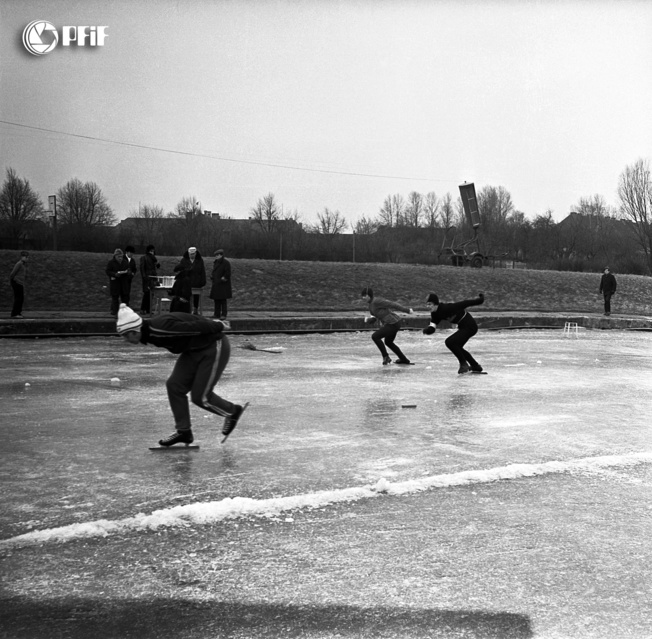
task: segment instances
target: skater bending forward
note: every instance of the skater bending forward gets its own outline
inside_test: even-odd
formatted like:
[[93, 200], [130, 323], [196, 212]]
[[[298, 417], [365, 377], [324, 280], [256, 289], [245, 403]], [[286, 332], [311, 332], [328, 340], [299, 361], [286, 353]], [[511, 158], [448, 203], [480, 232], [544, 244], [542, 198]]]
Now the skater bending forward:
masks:
[[482, 372], [483, 368], [464, 347], [468, 341], [478, 332], [478, 326], [473, 317], [465, 310], [470, 306], [481, 305], [484, 301], [484, 296], [481, 292], [476, 299], [468, 300], [452, 303], [440, 303], [438, 296], [431, 292], [426, 301], [428, 308], [431, 312], [431, 324], [423, 330], [423, 334], [431, 334], [435, 332], [436, 327], [443, 319], [458, 325], [458, 330], [445, 340], [445, 345], [455, 355], [459, 362], [459, 374], [471, 372]]
[[243, 406], [232, 403], [215, 394], [213, 390], [228, 362], [230, 354], [230, 343], [223, 331], [228, 325], [224, 322], [211, 320], [204, 317], [181, 312], [163, 314], [144, 320], [128, 306], [121, 304], [118, 312], [117, 331], [131, 344], [149, 344], [166, 349], [172, 353], [180, 355], [166, 384], [170, 406], [175, 420], [176, 430], [172, 435], [159, 441], [160, 445], [166, 447], [179, 443], [189, 444], [193, 442], [188, 397], [189, 392], [193, 403], [203, 409], [225, 418], [221, 434], [228, 436], [236, 426], [243, 411]]
[[375, 323], [378, 319], [383, 326], [372, 334], [372, 339], [380, 351], [383, 358], [383, 365], [391, 364], [392, 359], [388, 356], [387, 348], [391, 349], [399, 358], [394, 361], [398, 364], [410, 364], [411, 362], [394, 342], [397, 334], [400, 329], [400, 318], [392, 311], [398, 311], [409, 314], [413, 313], [412, 309], [380, 297], [374, 297], [373, 290], [367, 287], [362, 290], [361, 296], [369, 305], [370, 317], [365, 317], [365, 323]]

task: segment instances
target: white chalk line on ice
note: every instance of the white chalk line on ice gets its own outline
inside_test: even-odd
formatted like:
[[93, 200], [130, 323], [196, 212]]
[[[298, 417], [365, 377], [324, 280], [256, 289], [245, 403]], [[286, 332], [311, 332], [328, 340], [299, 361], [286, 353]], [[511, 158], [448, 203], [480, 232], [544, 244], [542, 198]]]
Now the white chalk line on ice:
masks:
[[384, 495], [400, 495], [413, 494], [431, 489], [492, 482], [551, 474], [581, 472], [597, 472], [605, 468], [631, 466], [643, 463], [652, 463], [652, 451], [619, 455], [584, 458], [565, 461], [552, 461], [535, 464], [515, 464], [483, 470], [474, 470], [437, 475], [399, 482], [391, 482], [383, 478], [373, 485], [355, 487], [268, 499], [257, 499], [238, 497], [209, 502], [201, 502], [157, 510], [148, 515], [144, 513], [118, 520], [99, 520], [30, 532], [0, 541], [0, 548], [22, 547], [54, 542], [61, 543], [82, 538], [105, 537], [113, 533], [142, 530], [155, 530], [162, 528], [214, 523], [224, 520], [255, 516], [260, 517], [274, 517], [284, 512], [308, 508], [315, 509], [338, 503], [355, 501]]

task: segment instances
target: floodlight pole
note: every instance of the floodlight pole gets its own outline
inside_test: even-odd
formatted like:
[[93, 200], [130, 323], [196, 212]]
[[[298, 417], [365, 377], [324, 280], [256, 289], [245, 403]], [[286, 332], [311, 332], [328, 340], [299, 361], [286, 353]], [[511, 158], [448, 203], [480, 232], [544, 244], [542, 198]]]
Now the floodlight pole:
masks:
[[52, 214], [51, 216], [53, 229], [53, 250], [56, 251], [58, 250], [57, 245], [57, 216], [56, 199], [56, 195], [52, 195], [48, 197], [49, 204], [49, 208]]

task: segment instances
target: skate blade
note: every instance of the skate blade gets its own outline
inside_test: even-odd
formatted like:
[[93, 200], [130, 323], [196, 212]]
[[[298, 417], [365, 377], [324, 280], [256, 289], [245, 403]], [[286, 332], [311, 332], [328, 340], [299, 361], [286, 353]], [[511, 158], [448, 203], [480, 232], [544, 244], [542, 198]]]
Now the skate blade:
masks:
[[200, 447], [199, 445], [188, 445], [180, 446], [174, 445], [167, 447], [161, 446], [149, 447], [150, 452], [151, 451], [198, 451]]
[[[243, 405], [243, 409], [238, 420], [238, 424], [239, 422], [246, 409], [249, 405], [249, 402], [247, 402]], [[235, 430], [235, 426], [234, 428], [229, 434], [225, 435], [221, 441], [222, 445], [224, 443], [233, 432]], [[237, 428], [237, 423], [236, 426]]]

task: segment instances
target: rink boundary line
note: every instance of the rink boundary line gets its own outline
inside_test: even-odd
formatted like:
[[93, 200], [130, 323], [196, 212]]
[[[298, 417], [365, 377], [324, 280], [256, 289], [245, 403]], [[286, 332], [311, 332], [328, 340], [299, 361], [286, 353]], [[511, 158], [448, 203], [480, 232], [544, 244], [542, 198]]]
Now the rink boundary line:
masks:
[[316, 509], [338, 503], [351, 502], [386, 495], [396, 496], [413, 494], [433, 489], [487, 483], [553, 474], [572, 473], [596, 473], [605, 468], [632, 466], [644, 463], [652, 463], [652, 451], [619, 455], [582, 458], [565, 461], [552, 461], [535, 464], [515, 464], [484, 470], [473, 470], [425, 477], [395, 483], [383, 478], [373, 485], [347, 488], [268, 499], [257, 499], [238, 497], [209, 502], [200, 502], [157, 510], [148, 515], [144, 513], [118, 520], [99, 520], [34, 531], [0, 541], [0, 549], [23, 547], [108, 536], [115, 533], [216, 523], [224, 520], [251, 517], [274, 517], [286, 512], [307, 508]]

